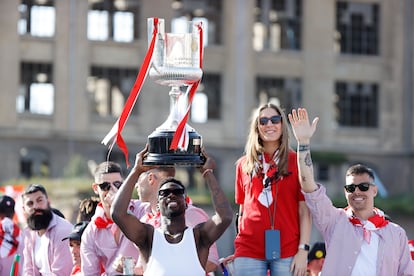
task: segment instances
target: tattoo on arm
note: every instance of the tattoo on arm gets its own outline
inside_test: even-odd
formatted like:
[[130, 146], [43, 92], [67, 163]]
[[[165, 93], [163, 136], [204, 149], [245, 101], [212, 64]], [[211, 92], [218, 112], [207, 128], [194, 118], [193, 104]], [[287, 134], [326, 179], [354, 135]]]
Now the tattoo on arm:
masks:
[[308, 152], [305, 157], [305, 165], [307, 165], [309, 167], [313, 166], [312, 165], [312, 160], [309, 152]]
[[210, 184], [210, 180], [206, 180], [209, 182], [209, 184], [208, 184], [211, 190], [211, 194], [213, 197], [213, 199], [217, 208], [220, 209], [225, 208], [229, 205], [227, 205], [227, 200], [225, 196], [222, 192], [221, 189], [216, 181], [211, 186]]

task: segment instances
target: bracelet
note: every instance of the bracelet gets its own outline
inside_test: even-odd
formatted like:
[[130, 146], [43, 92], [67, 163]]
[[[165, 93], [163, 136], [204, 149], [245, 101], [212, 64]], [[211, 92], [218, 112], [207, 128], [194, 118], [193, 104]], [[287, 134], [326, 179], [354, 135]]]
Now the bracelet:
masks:
[[310, 250], [310, 246], [307, 244], [300, 244], [298, 247], [298, 249], [302, 249], [306, 251], [309, 251]]
[[208, 172], [214, 173], [213, 172], [213, 170], [211, 169], [206, 169], [202, 174], [203, 179]]
[[304, 145], [300, 145], [298, 146], [298, 150], [299, 152], [303, 151], [307, 151], [310, 150], [310, 145], [308, 144]]

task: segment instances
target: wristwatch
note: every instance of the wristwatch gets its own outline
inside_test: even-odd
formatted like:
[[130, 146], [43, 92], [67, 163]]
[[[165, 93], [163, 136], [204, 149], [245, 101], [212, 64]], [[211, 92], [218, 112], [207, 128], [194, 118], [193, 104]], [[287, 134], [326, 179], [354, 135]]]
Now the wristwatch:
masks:
[[301, 249], [306, 250], [304, 251], [309, 251], [310, 250], [310, 246], [307, 244], [299, 244], [298, 248]]

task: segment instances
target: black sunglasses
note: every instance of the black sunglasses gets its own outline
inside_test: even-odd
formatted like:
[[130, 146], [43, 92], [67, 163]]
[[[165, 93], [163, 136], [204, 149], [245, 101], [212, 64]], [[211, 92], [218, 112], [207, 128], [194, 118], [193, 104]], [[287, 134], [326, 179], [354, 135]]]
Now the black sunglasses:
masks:
[[282, 117], [279, 115], [275, 115], [269, 118], [267, 117], [263, 117], [259, 118], [259, 121], [260, 125], [267, 125], [268, 121], [271, 121], [272, 124], [276, 124], [281, 122]]
[[171, 193], [175, 195], [176, 196], [180, 196], [184, 195], [185, 192], [184, 189], [163, 189], [158, 191], [158, 196], [161, 197], [166, 197], [170, 195]]
[[357, 186], [359, 190], [364, 192], [367, 191], [372, 184], [367, 182], [362, 182], [364, 183], [356, 184], [352, 184], [346, 185], [344, 186], [345, 190], [349, 193], [353, 193], [356, 189]]
[[98, 184], [99, 188], [103, 191], [109, 191], [112, 183], [118, 190], [122, 184], [122, 182], [120, 181], [113, 181], [115, 182], [110, 183], [112, 182], [104, 182], [100, 184]]

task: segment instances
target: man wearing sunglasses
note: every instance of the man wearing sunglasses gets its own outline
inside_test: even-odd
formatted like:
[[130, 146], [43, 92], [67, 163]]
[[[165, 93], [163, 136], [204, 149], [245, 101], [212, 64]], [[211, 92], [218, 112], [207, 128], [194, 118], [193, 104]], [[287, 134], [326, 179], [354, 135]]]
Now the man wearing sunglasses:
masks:
[[[169, 177], [175, 177], [175, 167], [162, 166], [151, 169], [141, 174], [135, 186], [139, 199], [143, 202], [149, 202], [149, 205], [145, 215], [141, 219], [142, 222], [148, 223], [158, 228], [160, 224], [160, 212], [158, 206], [158, 192], [161, 181]], [[187, 226], [192, 227], [200, 223], [207, 221], [209, 217], [207, 213], [202, 209], [193, 205], [188, 197], [186, 199], [188, 206], [185, 212], [185, 217]], [[206, 270], [208, 272], [212, 272], [217, 269], [219, 262], [219, 257], [216, 242], [210, 247]], [[137, 272], [142, 270], [142, 266], [141, 262], [137, 262]]]
[[200, 170], [210, 189], [215, 215], [205, 222], [192, 227], [186, 226], [185, 211], [188, 206], [186, 200], [185, 187], [181, 182], [173, 178], [167, 178], [161, 182], [158, 192], [158, 199], [161, 218], [161, 226], [155, 229], [152, 225], [140, 222], [136, 217], [128, 214], [127, 210], [129, 201], [135, 185], [140, 175], [153, 167], [143, 166], [142, 161], [148, 153], [148, 144], [144, 150], [137, 154], [135, 165], [117, 195], [111, 209], [112, 218], [129, 239], [139, 247], [145, 268], [144, 275], [171, 275], [206, 276], [205, 268], [207, 261], [210, 247], [224, 232], [230, 224], [233, 216], [231, 207], [224, 193], [218, 184], [213, 172], [215, 165], [214, 160], [208, 156], [202, 148], [202, 153], [207, 160]]
[[[133, 257], [136, 262], [140, 253], [137, 249], [123, 234], [113, 222], [110, 216], [110, 210], [114, 196], [122, 185], [123, 180], [121, 167], [117, 163], [109, 161], [100, 163], [97, 167], [94, 174], [94, 182], [92, 185], [94, 192], [99, 196], [100, 202], [97, 207], [94, 215], [85, 230], [82, 236], [81, 247], [81, 270], [84, 275], [92, 276], [95, 275], [117, 275], [122, 274], [122, 263], [119, 261], [125, 256]], [[137, 210], [130, 210], [139, 217], [144, 216], [144, 208], [140, 208], [139, 204], [132, 205], [127, 202], [131, 208], [133, 205]]]
[[306, 202], [312, 214], [316, 226], [325, 239], [327, 251], [325, 260], [322, 270], [322, 275], [362, 275], [366, 276], [373, 275], [377, 276], [398, 275], [414, 275], [414, 262], [411, 261], [408, 246], [408, 241], [405, 231], [400, 226], [385, 219], [383, 212], [374, 207], [374, 199], [377, 194], [377, 187], [374, 183], [374, 175], [371, 169], [363, 165], [358, 164], [350, 167], [346, 173], [344, 192], [349, 206], [345, 208], [335, 208], [327, 196], [325, 187], [314, 183], [313, 168], [310, 152], [310, 140], [316, 129], [318, 118], [316, 118], [310, 123], [306, 109], [300, 108], [287, 115], [298, 143], [298, 162], [300, 182], [304, 193]]

